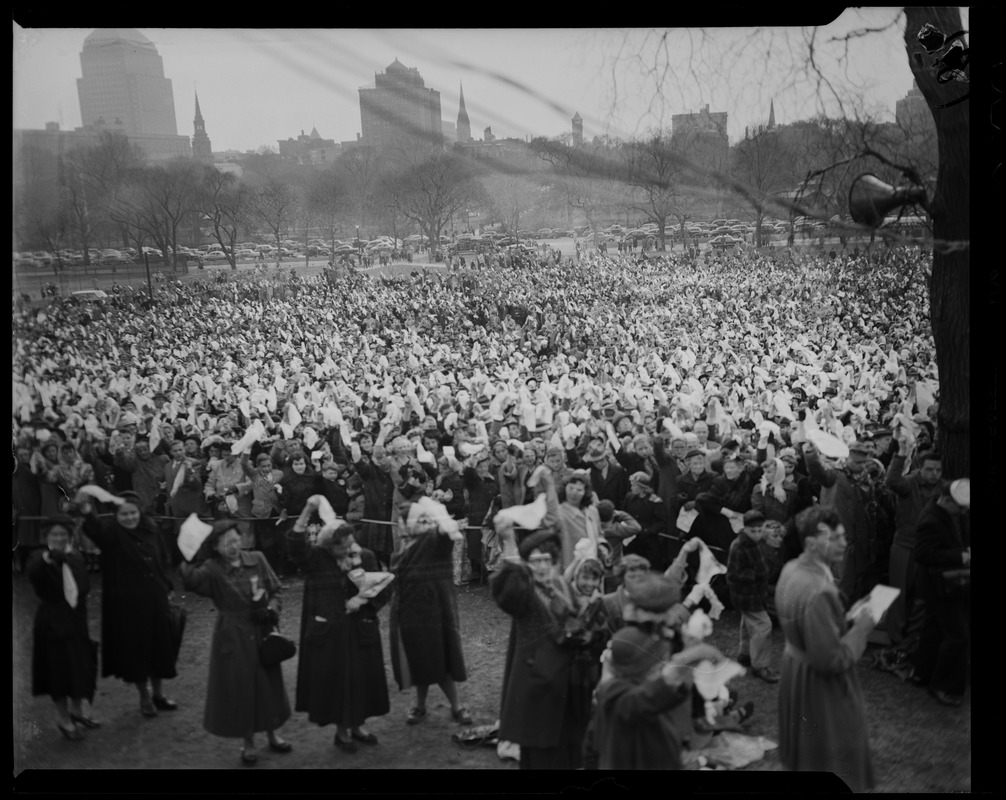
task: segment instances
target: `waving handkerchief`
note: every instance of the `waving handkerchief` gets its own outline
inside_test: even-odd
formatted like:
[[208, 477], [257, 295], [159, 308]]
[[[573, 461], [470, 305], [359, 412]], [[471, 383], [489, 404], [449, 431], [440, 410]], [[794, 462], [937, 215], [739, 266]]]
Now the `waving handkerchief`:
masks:
[[103, 503], [112, 503], [116, 505], [122, 505], [125, 501], [121, 498], [113, 495], [104, 489], [96, 485], [88, 484], [80, 487], [77, 491], [77, 496], [84, 495]]
[[200, 520], [196, 514], [192, 513], [180, 527], [177, 543], [180, 551], [187, 561], [191, 561], [214, 527]]

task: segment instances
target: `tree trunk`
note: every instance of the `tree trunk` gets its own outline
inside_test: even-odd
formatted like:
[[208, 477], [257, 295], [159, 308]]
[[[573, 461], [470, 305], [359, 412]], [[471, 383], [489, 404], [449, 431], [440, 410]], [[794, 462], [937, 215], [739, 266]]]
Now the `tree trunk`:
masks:
[[[938, 422], [944, 476], [951, 479], [970, 475], [970, 251], [968, 247], [950, 251], [937, 245], [934, 249], [932, 273], [929, 284], [931, 326], [936, 349], [940, 388]], [[933, 114], [938, 139], [939, 169], [935, 195], [929, 202], [935, 240], [968, 242], [970, 235], [969, 227], [970, 173], [969, 144], [970, 110], [968, 100], [946, 108], [936, 108], [966, 93], [967, 86], [954, 81], [938, 83], [936, 74], [926, 69], [928, 56], [918, 65], [914, 55], [919, 48], [916, 37], [920, 28], [928, 21], [948, 36], [962, 29], [958, 8], [907, 7], [905, 39], [910, 68]]]

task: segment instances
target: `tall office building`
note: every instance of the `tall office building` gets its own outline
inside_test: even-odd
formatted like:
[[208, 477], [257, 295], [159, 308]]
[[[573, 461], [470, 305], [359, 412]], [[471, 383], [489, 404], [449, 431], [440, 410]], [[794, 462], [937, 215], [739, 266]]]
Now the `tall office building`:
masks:
[[128, 135], [146, 134], [176, 136], [177, 130], [171, 81], [164, 77], [163, 63], [153, 43], [137, 30], [129, 28], [100, 28], [86, 37], [80, 57], [83, 76], [77, 80], [82, 122], [85, 128], [103, 125], [118, 126]]
[[425, 146], [443, 146], [440, 92], [426, 87], [417, 69], [404, 67], [397, 59], [383, 73], [375, 75], [375, 86], [359, 88], [360, 99], [362, 143], [380, 150], [394, 148], [410, 151]]
[[201, 112], [198, 99], [198, 95], [195, 95], [195, 105], [194, 134], [192, 138], [192, 156], [194, 160], [202, 163], [209, 164], [213, 164], [213, 158], [211, 144], [205, 129], [205, 124]]
[[459, 84], [460, 88], [459, 110], [457, 124], [457, 142], [463, 144], [471, 141], [471, 128], [469, 118], [465, 107], [463, 91], [463, 85]]

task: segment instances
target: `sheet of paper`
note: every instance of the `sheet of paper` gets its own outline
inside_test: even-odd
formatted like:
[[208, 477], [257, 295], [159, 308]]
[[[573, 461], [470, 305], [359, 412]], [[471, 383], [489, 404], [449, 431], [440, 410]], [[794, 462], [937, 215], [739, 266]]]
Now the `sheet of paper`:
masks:
[[676, 523], [676, 528], [684, 532], [690, 532], [692, 526], [698, 515], [698, 511], [694, 510], [689, 511], [682, 509], [679, 513]]
[[879, 584], [872, 589], [868, 595], [856, 602], [847, 614], [847, 619], [851, 621], [858, 615], [864, 606], [869, 607], [873, 619], [879, 622], [888, 609], [902, 591], [897, 588]]

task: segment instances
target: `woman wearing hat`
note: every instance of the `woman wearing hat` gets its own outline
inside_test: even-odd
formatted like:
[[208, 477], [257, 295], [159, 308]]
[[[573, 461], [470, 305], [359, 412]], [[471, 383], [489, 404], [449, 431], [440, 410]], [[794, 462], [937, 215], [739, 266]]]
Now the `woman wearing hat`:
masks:
[[277, 735], [276, 730], [289, 718], [291, 711], [283, 681], [281, 663], [266, 668], [260, 661], [259, 650], [263, 638], [279, 619], [279, 581], [262, 552], [241, 550], [241, 535], [233, 520], [219, 520], [194, 558], [194, 563], [183, 562], [180, 567], [184, 588], [211, 599], [218, 612], [212, 638], [203, 728], [212, 735], [229, 738], [242, 738], [241, 763], [250, 766], [257, 762], [254, 739], [255, 732], [266, 731], [270, 750], [281, 754], [291, 752], [292, 746]]
[[34, 696], [49, 695], [55, 705], [59, 719], [56, 725], [65, 738], [76, 741], [84, 738], [78, 725], [87, 728], [96, 728], [100, 725], [83, 712], [82, 701], [92, 702], [96, 685], [96, 643], [90, 640], [87, 618], [87, 600], [90, 586], [87, 568], [81, 555], [72, 548], [74, 523], [69, 517], [58, 517], [45, 532], [45, 548], [32, 554], [25, 571], [40, 601], [33, 626], [32, 677], [32, 692]]
[[82, 532], [100, 548], [103, 580], [102, 605], [102, 677], [115, 676], [138, 687], [141, 714], [146, 717], [156, 717], [159, 711], [177, 710], [177, 703], [163, 695], [162, 680], [176, 678], [176, 651], [169, 622], [169, 599], [174, 590], [170, 573], [170, 556], [157, 524], [141, 514], [140, 501], [134, 492], [121, 493], [112, 519], [99, 521], [90, 498], [77, 495], [78, 508], [85, 517]]
[[40, 516], [48, 518], [56, 517], [62, 513], [62, 503], [64, 495], [60, 488], [59, 457], [59, 442], [52, 437], [43, 442], [39, 449], [33, 452], [31, 458], [31, 468], [37, 479], [41, 499]]
[[577, 604], [570, 587], [560, 574], [561, 545], [556, 534], [549, 529], [537, 531], [524, 538], [518, 551], [513, 525], [498, 521], [496, 525], [502, 546], [504, 564], [490, 581], [494, 600], [513, 620], [503, 681], [499, 738], [520, 745], [520, 769], [578, 769], [582, 764], [582, 748], [588, 722], [581, 705], [573, 702], [570, 690], [571, 674], [577, 649], [566, 645], [567, 624], [577, 618]]
[[317, 495], [309, 499], [288, 537], [288, 547], [291, 558], [304, 567], [305, 579], [300, 632], [301, 639], [295, 708], [308, 713], [308, 719], [320, 726], [336, 724], [334, 745], [345, 753], [356, 753], [359, 744], [377, 745], [377, 737], [364, 728], [367, 718], [386, 715], [390, 709], [377, 611], [391, 599], [393, 591], [390, 585], [372, 597], [363, 595], [350, 576], [354, 570], [379, 571], [375, 555], [354, 543], [354, 527], [340, 520], [321, 529], [314, 544], [308, 541], [307, 526], [319, 503]]
[[471, 714], [459, 702], [456, 684], [468, 679], [462, 650], [456, 590], [453, 581], [452, 558], [454, 543], [463, 537], [456, 522], [449, 517], [444, 506], [422, 495], [403, 509], [405, 523], [401, 531], [401, 547], [392, 557], [392, 571], [396, 576], [396, 589], [391, 607], [390, 626], [390, 641], [393, 671], [400, 690], [416, 688], [416, 704], [408, 713], [407, 724], [417, 724], [427, 717], [426, 702], [430, 685], [438, 684], [450, 703], [453, 720], [465, 725], [472, 724]]

